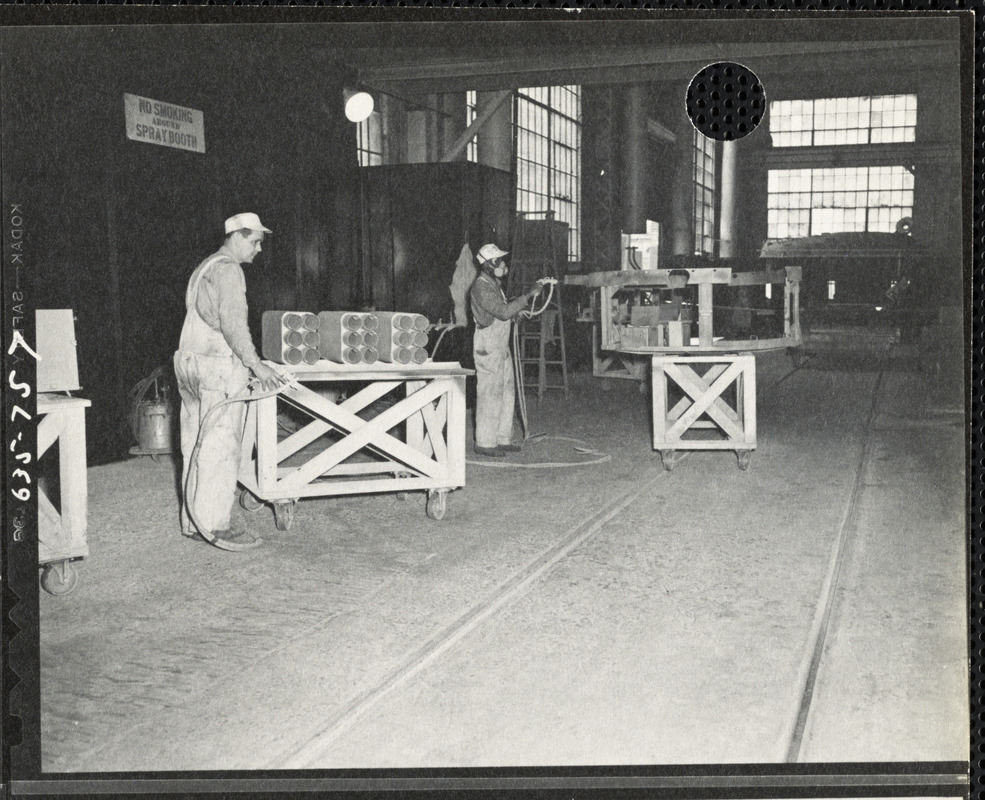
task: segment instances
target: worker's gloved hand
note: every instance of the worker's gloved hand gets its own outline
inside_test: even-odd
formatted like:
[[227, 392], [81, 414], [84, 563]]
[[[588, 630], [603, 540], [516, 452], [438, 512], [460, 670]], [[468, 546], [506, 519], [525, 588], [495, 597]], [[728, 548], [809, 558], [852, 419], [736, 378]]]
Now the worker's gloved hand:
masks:
[[261, 362], [252, 368], [252, 369], [263, 391], [272, 391], [288, 382], [286, 378], [266, 364]]

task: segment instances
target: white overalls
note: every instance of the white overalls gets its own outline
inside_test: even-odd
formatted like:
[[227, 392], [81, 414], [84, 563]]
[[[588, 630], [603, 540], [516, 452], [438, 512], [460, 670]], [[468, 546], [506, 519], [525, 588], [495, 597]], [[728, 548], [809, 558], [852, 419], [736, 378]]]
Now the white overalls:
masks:
[[[199, 436], [203, 419], [210, 409], [221, 400], [246, 393], [250, 372], [226, 341], [222, 333], [205, 322], [196, 308], [199, 289], [204, 276], [217, 262], [230, 257], [220, 253], [210, 257], [197, 267], [190, 280], [186, 295], [187, 312], [174, 362], [177, 383], [182, 402], [180, 420], [183, 461], [182, 489], [185, 489], [192, 454]], [[196, 478], [188, 488], [182, 504], [181, 520], [182, 532], [190, 536], [197, 530], [188, 514], [189, 504], [202, 525], [210, 531], [228, 530], [240, 463], [244, 424], [245, 402], [226, 404], [214, 415], [203, 438], [198, 456]]]
[[493, 318], [492, 324], [483, 328], [477, 326], [474, 335], [474, 356], [477, 384], [475, 443], [477, 447], [490, 448], [511, 443], [514, 420], [515, 384], [510, 351], [511, 320], [505, 321]]

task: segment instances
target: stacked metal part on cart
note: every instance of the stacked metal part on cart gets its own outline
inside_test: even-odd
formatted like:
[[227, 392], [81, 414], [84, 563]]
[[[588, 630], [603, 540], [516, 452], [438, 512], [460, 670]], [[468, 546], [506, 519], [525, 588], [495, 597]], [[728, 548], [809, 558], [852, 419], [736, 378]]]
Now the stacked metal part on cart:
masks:
[[428, 360], [429, 320], [421, 314], [393, 311], [379, 312], [323, 311], [317, 314], [303, 311], [266, 311], [262, 318], [262, 352], [265, 359], [287, 365], [314, 364], [321, 360], [350, 365], [373, 364], [378, 361], [399, 364], [422, 364]]

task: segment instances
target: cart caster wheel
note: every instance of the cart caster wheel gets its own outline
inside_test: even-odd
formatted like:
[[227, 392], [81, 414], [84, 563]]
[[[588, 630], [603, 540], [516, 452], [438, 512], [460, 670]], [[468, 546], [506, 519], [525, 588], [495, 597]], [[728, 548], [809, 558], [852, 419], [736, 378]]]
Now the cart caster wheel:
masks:
[[279, 502], [274, 504], [275, 523], [277, 530], [284, 531], [289, 530], [293, 521], [294, 513], [297, 501], [288, 501], [284, 502]]
[[44, 565], [40, 581], [43, 589], [50, 594], [58, 596], [70, 594], [77, 586], [79, 581], [79, 573], [68, 560], [55, 564]]
[[675, 467], [679, 457], [678, 452], [673, 450], [661, 450], [661, 458], [665, 471], [672, 471]]
[[264, 502], [259, 499], [248, 490], [244, 489], [239, 496], [239, 505], [248, 512], [255, 513], [264, 506]]
[[751, 460], [752, 450], [741, 450], [737, 452], [738, 462], [738, 468], [743, 471], [748, 469]]
[[437, 491], [429, 494], [427, 502], [426, 511], [428, 517], [435, 520], [441, 520], [445, 515], [447, 508], [447, 491]]

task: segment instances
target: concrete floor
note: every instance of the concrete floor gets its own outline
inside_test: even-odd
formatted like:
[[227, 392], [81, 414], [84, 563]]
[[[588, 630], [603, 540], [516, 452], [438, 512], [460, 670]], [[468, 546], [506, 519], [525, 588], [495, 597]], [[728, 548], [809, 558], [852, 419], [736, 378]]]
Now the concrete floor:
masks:
[[[263, 548], [238, 555], [180, 538], [172, 463], [139, 458], [90, 470], [89, 558], [80, 564], [81, 586], [68, 597], [41, 596], [42, 768], [47, 772], [267, 768], [443, 767], [946, 760], [969, 759], [964, 429], [961, 418], [928, 398], [918, 374], [811, 363], [794, 373], [779, 353], [758, 359], [759, 443], [748, 471], [738, 471], [732, 452], [691, 453], [667, 473], [650, 447], [649, 404], [636, 383], [575, 375], [568, 399], [556, 393], [529, 404], [532, 432], [580, 438], [612, 457], [605, 465], [553, 470], [468, 466], [467, 487], [450, 495], [445, 520], [427, 520], [422, 493], [302, 501], [290, 532], [277, 532], [269, 509], [236, 515], [266, 539]], [[546, 439], [521, 455], [527, 462], [581, 458], [567, 441]], [[809, 713], [797, 724], [817, 633], [827, 623]]]

